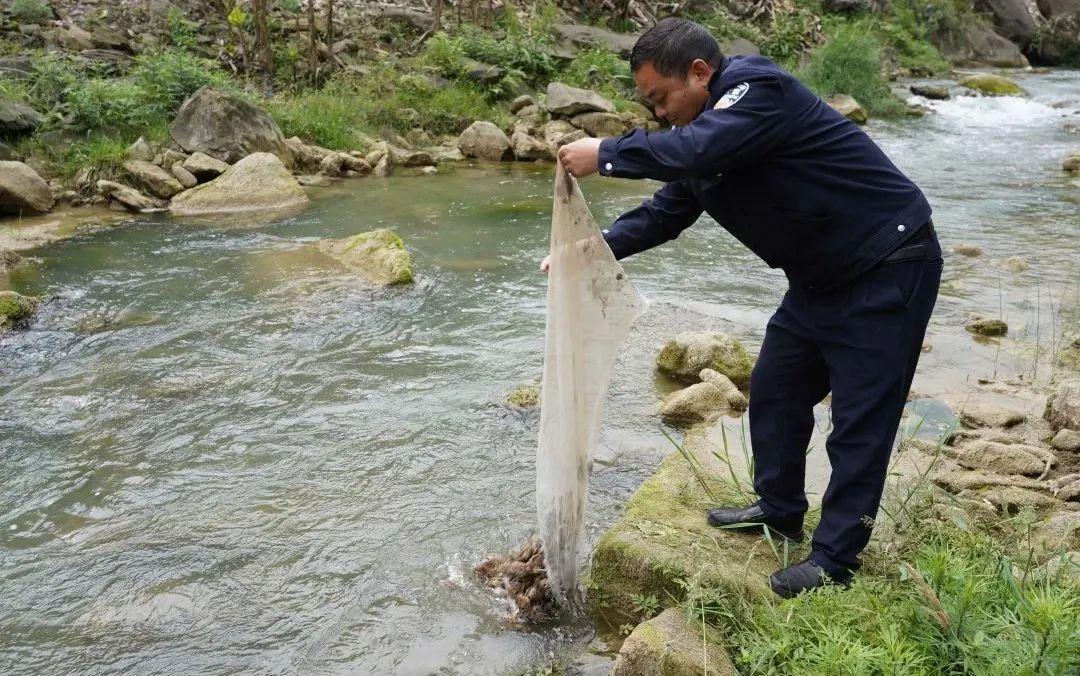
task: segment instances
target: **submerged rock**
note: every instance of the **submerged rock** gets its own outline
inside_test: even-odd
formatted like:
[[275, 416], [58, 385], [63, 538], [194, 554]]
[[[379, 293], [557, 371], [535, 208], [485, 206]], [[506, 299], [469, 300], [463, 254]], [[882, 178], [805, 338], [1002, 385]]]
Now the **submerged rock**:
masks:
[[1023, 272], [1029, 269], [1029, 264], [1025, 258], [1017, 256], [1007, 258], [1003, 265], [1006, 270], [1016, 273]]
[[961, 78], [959, 83], [963, 86], [986, 95], [995, 96], [1021, 96], [1027, 94], [1016, 82], [1006, 77], [990, 73], [980, 73]]
[[515, 407], [523, 409], [533, 408], [539, 405], [540, 401], [540, 388], [535, 385], [523, 385], [514, 389], [506, 398], [506, 402]]
[[1080, 150], [1077, 150], [1063, 160], [1062, 166], [1064, 171], [1071, 173], [1076, 173], [1080, 172]]
[[345, 239], [324, 239], [316, 244], [319, 250], [335, 258], [344, 264], [361, 272], [370, 282], [380, 285], [389, 285], [410, 283], [414, 281], [410, 256], [399, 236], [387, 229], [379, 229], [373, 231], [361, 233]]
[[0, 248], [0, 274], [5, 274], [20, 263], [22, 259], [18, 254], [11, 250]]
[[944, 86], [926, 85], [911, 85], [910, 90], [913, 94], [932, 100], [948, 100], [950, 97], [948, 88]]
[[985, 336], [1003, 336], [1007, 334], [1008, 327], [1007, 323], [999, 319], [981, 318], [971, 320], [965, 325], [965, 329], [974, 334]]
[[689, 676], [705, 673], [717, 676], [737, 676], [737, 672], [729, 656], [721, 644], [721, 637], [710, 627], [703, 628], [697, 621], [692, 625], [687, 621], [685, 612], [680, 608], [669, 608], [653, 618], [638, 625], [625, 640], [612, 668], [611, 676]]
[[719, 332], [699, 331], [680, 334], [666, 344], [658, 355], [656, 363], [659, 371], [679, 381], [692, 383], [700, 381], [700, 374], [703, 369], [710, 369], [726, 376], [738, 387], [743, 388], [748, 387], [753, 364], [751, 358], [739, 341], [727, 334]]
[[245, 157], [214, 180], [183, 192], [173, 198], [170, 208], [173, 214], [184, 215], [286, 208], [304, 204], [309, 200], [303, 189], [278, 157], [270, 153], [260, 152]]
[[254, 153], [273, 153], [287, 166], [293, 166], [294, 155], [276, 123], [268, 114], [243, 99], [205, 85], [190, 96], [182, 105], [170, 127], [170, 133], [174, 141], [189, 153], [201, 152], [225, 162], [235, 163]]
[[513, 159], [514, 154], [508, 137], [499, 127], [489, 121], [476, 121], [467, 128], [460, 136], [458, 140], [458, 146], [465, 157], [473, 157], [484, 160], [499, 161]]
[[53, 193], [47, 182], [26, 164], [16, 161], [0, 161], [0, 213], [44, 213], [50, 211], [55, 203]]
[[971, 257], [977, 257], [983, 254], [981, 247], [970, 244], [962, 243], [954, 246], [952, 248], [953, 253], [964, 256]]
[[866, 123], [868, 119], [868, 114], [864, 107], [860, 104], [851, 96], [844, 94], [839, 94], [824, 99], [825, 103], [845, 117], [861, 125]]
[[1061, 382], [1055, 393], [1048, 398], [1047, 405], [1044, 413], [1044, 417], [1055, 431], [1065, 428], [1080, 431], [1080, 379], [1073, 379]]
[[13, 291], [0, 291], [0, 334], [26, 323], [38, 309], [40, 302], [37, 298], [23, 295]]

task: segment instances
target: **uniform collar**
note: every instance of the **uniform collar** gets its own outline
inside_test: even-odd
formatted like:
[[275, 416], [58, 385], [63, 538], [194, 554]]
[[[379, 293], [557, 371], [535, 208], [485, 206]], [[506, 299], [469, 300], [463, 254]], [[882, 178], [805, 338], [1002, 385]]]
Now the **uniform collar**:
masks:
[[712, 108], [724, 93], [726, 89], [721, 86], [722, 75], [730, 62], [730, 57], [724, 56], [720, 65], [712, 74], [708, 83], [709, 95], [705, 104], [699, 114], [704, 111]]

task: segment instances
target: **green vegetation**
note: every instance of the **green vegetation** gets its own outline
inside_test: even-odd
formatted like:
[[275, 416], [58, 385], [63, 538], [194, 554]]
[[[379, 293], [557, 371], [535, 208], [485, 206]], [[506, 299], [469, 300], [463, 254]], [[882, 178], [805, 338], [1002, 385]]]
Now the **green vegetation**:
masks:
[[811, 52], [807, 66], [798, 72], [799, 77], [819, 95], [847, 94], [852, 96], [870, 111], [880, 115], [902, 115], [906, 106], [891, 93], [884, 71], [883, 49], [870, 26], [862, 21], [842, 25], [834, 31], [828, 42]]
[[[863, 555], [864, 567], [849, 588], [825, 587], [788, 600], [743, 593], [736, 587], [718, 587], [693, 576], [683, 582], [682, 605], [688, 616], [718, 629], [742, 674], [923, 674], [962, 673], [993, 675], [1074, 673], [1080, 662], [1080, 582], [1075, 563], [1053, 548], [1065, 545], [1040, 535], [1039, 517], [1028, 507], [1014, 516], [1000, 517], [973, 509], [972, 514], [929, 484], [917, 480], [905, 498], [886, 509], [893, 531], [887, 538], [878, 537]], [[688, 462], [698, 481], [710, 481], [696, 462]]]
[[35, 24], [40, 24], [52, 18], [52, 11], [45, 0], [13, 0], [9, 11], [13, 18], [20, 23]]

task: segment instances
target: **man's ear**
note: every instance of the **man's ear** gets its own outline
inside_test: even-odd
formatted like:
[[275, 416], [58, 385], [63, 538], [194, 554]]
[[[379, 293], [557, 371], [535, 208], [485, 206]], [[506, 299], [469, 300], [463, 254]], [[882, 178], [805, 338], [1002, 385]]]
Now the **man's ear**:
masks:
[[714, 70], [708, 63], [702, 59], [695, 59], [691, 64], [689, 72], [690, 78], [693, 81], [707, 83]]

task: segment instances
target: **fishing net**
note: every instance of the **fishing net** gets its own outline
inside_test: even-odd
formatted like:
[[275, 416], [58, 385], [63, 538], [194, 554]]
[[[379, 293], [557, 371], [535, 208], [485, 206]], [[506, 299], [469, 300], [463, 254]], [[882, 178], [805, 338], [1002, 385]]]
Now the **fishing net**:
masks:
[[539, 440], [536, 463], [538, 527], [552, 594], [560, 603], [572, 602], [576, 596], [578, 572], [584, 547], [585, 513], [590, 459], [597, 445], [603, 404], [618, 349], [633, 322], [645, 310], [645, 302], [628, 279], [604, 240], [575, 179], [558, 166], [556, 173], [550, 247], [544, 365]]
[[618, 349], [634, 320], [643, 312], [647, 304], [630, 282], [604, 240], [575, 179], [557, 165], [550, 244], [544, 364], [539, 435], [536, 464], [537, 478], [536, 492], [540, 548], [532, 542], [506, 556], [491, 557], [475, 569], [491, 586], [504, 588], [516, 606], [515, 614], [525, 621], [550, 615], [552, 604], [573, 605], [579, 600], [577, 582], [584, 548], [585, 516], [590, 461], [598, 442], [602, 406]]

